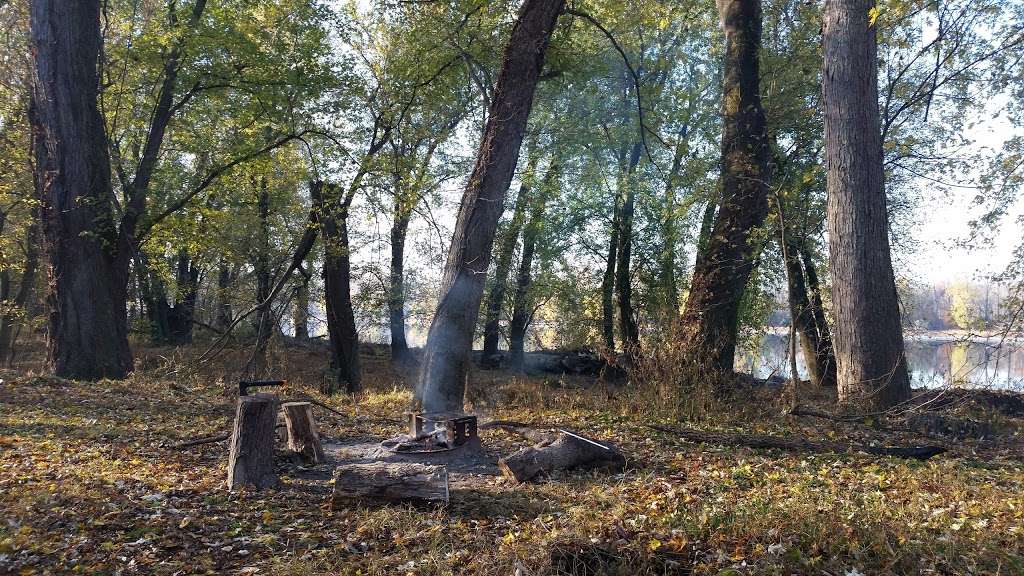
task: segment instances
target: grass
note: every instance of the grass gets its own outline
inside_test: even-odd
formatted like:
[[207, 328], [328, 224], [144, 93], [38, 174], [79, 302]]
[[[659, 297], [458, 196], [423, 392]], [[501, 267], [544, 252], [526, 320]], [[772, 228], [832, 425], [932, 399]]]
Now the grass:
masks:
[[[193, 375], [160, 376], [189, 353], [145, 349], [140, 372], [123, 382], [75, 383], [18, 372], [4, 372], [0, 386], [0, 573], [25, 574], [557, 574], [1024, 574], [1024, 485], [1019, 420], [1001, 420], [1002, 441], [957, 441], [950, 453], [924, 463], [863, 455], [790, 453], [689, 444], [644, 426], [676, 422], [644, 386], [615, 388], [582, 379], [524, 379], [501, 373], [481, 373], [470, 395], [476, 411], [490, 417], [562, 424], [619, 444], [632, 459], [625, 474], [562, 473], [542, 483], [520, 486], [492, 477], [454, 492], [448, 509], [396, 506], [329, 509], [327, 483], [284, 477], [280, 491], [229, 493], [224, 487], [226, 442], [181, 450], [168, 447], [176, 442], [226, 430], [232, 415], [231, 355]], [[282, 396], [312, 395], [340, 410], [345, 417], [317, 411], [322, 431], [331, 437], [380, 437], [398, 432], [395, 420], [410, 402], [406, 376], [391, 369], [381, 355], [364, 357], [367, 391], [357, 399], [325, 398], [315, 392], [325, 360], [314, 352], [287, 352], [275, 356], [275, 369], [293, 382]], [[893, 439], [863, 426], [778, 416], [770, 397], [758, 396], [733, 415], [699, 423], [703, 427], [879, 442]], [[502, 431], [484, 431], [484, 442], [506, 453], [523, 443]], [[922, 440], [902, 433], [905, 442]]]

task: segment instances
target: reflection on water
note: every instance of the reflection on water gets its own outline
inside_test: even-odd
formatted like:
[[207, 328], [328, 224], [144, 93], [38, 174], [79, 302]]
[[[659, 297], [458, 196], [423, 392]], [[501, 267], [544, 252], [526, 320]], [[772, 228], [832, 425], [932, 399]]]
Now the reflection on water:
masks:
[[[906, 349], [913, 387], [937, 387], [950, 383], [958, 385], [1024, 391], [1024, 344], [1017, 342], [1004, 342], [1000, 346], [998, 341], [954, 341], [923, 338], [914, 338], [906, 340]], [[737, 359], [737, 369], [764, 379], [773, 375], [789, 378], [788, 337], [770, 334], [765, 336], [758, 351], [739, 353]], [[798, 351], [798, 370], [802, 378], [807, 377], [804, 361]]]

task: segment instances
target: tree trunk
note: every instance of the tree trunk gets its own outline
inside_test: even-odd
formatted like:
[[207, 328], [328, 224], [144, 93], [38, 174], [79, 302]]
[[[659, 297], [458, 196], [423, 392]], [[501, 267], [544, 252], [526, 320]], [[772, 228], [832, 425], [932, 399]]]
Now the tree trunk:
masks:
[[288, 449], [300, 455], [309, 463], [318, 464], [325, 461], [325, 456], [312, 410], [312, 404], [308, 402], [289, 402], [281, 405], [284, 414], [287, 433], [287, 443]]
[[817, 362], [822, 372], [821, 386], [835, 387], [837, 383], [837, 365], [832, 341], [831, 332], [822, 301], [820, 284], [812, 255], [806, 250], [806, 246], [801, 245], [798, 252], [801, 260], [809, 293], [811, 313], [818, 339], [816, 351], [818, 358]]
[[617, 302], [619, 312], [620, 334], [622, 338], [624, 352], [635, 353], [639, 342], [639, 332], [632, 304], [631, 275], [631, 259], [632, 237], [636, 191], [635, 172], [640, 160], [642, 151], [642, 143], [636, 142], [632, 147], [625, 172], [620, 175], [619, 183], [620, 189], [619, 194], [622, 199], [619, 215], [617, 241], [617, 260], [615, 268], [615, 282]]
[[523, 231], [523, 245], [520, 264], [516, 280], [516, 287], [513, 299], [513, 310], [509, 327], [510, 366], [515, 370], [524, 371], [524, 348], [526, 332], [532, 317], [529, 292], [532, 281], [532, 265], [543, 226], [544, 214], [547, 202], [554, 190], [560, 171], [558, 160], [554, 159], [549, 167], [541, 185], [531, 202], [529, 220]]
[[616, 267], [619, 231], [619, 199], [617, 194], [613, 206], [613, 213], [606, 260], [606, 265], [601, 285], [602, 321], [602, 334], [606, 348], [611, 352], [615, 352], [615, 343], [614, 300], [615, 274]]
[[786, 237], [793, 232], [788, 229], [780, 233], [780, 241], [785, 244], [784, 258], [787, 274], [788, 299], [793, 326], [798, 334], [802, 353], [811, 380], [815, 385], [827, 387], [834, 384], [834, 379], [829, 384], [828, 363], [824, 356], [826, 353], [820, 340], [818, 329], [813, 314], [813, 307], [806, 286], [804, 273], [801, 266], [798, 244], [794, 238]]
[[823, 17], [824, 64], [822, 77], [826, 168], [827, 172], [827, 228], [829, 237], [833, 311], [835, 318], [835, 351], [838, 364], [838, 390], [840, 401], [866, 409], [886, 409], [908, 399], [910, 392], [897, 294], [891, 260], [878, 101], [876, 28], [869, 23], [869, 10], [875, 6], [874, 0], [826, 0]]
[[311, 187], [311, 194], [325, 249], [323, 272], [327, 326], [330, 339], [332, 356], [331, 367], [334, 372], [333, 381], [328, 381], [324, 392], [329, 394], [342, 389], [351, 394], [361, 390], [361, 373], [359, 359], [359, 340], [351, 301], [350, 282], [350, 260], [347, 221], [347, 208], [338, 209], [340, 203], [338, 186], [316, 180]]
[[245, 486], [251, 486], [258, 489], [275, 487], [278, 479], [273, 466], [275, 428], [278, 404], [275, 396], [264, 394], [258, 394], [249, 396], [240, 396], [238, 400], [233, 430], [230, 440], [230, 449], [227, 469], [228, 473], [227, 484], [231, 490]]
[[476, 164], [465, 189], [442, 281], [439, 303], [429, 333], [416, 397], [426, 412], [461, 412], [473, 338], [483, 292], [483, 284], [490, 261], [495, 232], [517, 161], [549, 39], [565, 0], [524, 0], [505, 50], [488, 117], [487, 126], [479, 148]]
[[57, 376], [80, 379], [123, 378], [132, 370], [133, 362], [127, 338], [127, 266], [119, 266], [118, 231], [113, 215], [110, 167], [104, 123], [96, 104], [99, 84], [98, 61], [102, 46], [99, 0], [33, 0], [31, 7], [32, 52], [35, 60], [32, 111], [37, 175], [42, 203], [42, 222], [50, 269], [48, 359]]
[[[19, 326], [24, 325], [24, 319], [28, 314], [27, 306], [36, 282], [36, 274], [39, 262], [39, 226], [35, 214], [33, 220], [26, 232], [26, 248], [23, 268], [17, 291], [10, 298], [9, 289], [0, 289], [3, 293], [0, 314], [0, 366], [9, 365], [13, 358], [16, 331]], [[3, 274], [7, 277], [8, 271], [4, 269]]]
[[526, 170], [516, 198], [512, 217], [507, 227], [503, 232], [498, 250], [494, 275], [487, 301], [485, 317], [483, 353], [481, 357], [481, 365], [490, 368], [497, 367], [497, 358], [500, 336], [500, 319], [505, 300], [515, 247], [521, 230], [538, 155], [528, 150], [531, 155], [528, 159]]
[[303, 276], [296, 288], [296, 294], [293, 315], [294, 333], [296, 340], [305, 341], [309, 339], [309, 287], [310, 279], [308, 273], [303, 269]]
[[761, 0], [719, 0], [718, 5], [726, 39], [722, 111], [723, 117], [721, 199], [713, 230], [703, 251], [698, 254], [686, 307], [681, 321], [685, 361], [696, 369], [708, 369], [730, 374], [733, 370], [739, 306], [752, 270], [755, 251], [750, 241], [754, 230], [762, 225], [767, 214], [768, 151], [765, 118], [759, 91], [759, 52], [761, 40]]
[[218, 291], [217, 296], [217, 300], [215, 326], [223, 330], [230, 326], [233, 320], [233, 314], [231, 300], [229, 296], [229, 291], [233, 282], [232, 274], [230, 269], [226, 263], [222, 262], [218, 273], [217, 286]]
[[[270, 197], [267, 180], [265, 176], [260, 179], [257, 188], [257, 212], [259, 227], [254, 265], [256, 284], [256, 303], [266, 302], [270, 295], [273, 283], [270, 259], [271, 241], [270, 220]], [[251, 368], [253, 377], [260, 377], [267, 372], [267, 350], [271, 336], [274, 330], [274, 312], [272, 304], [260, 309], [257, 317], [255, 346], [252, 357], [253, 361]]]
[[391, 463], [377, 462], [366, 464], [351, 464], [339, 466], [334, 472], [334, 488], [332, 496], [332, 509], [337, 509], [355, 504], [409, 502], [436, 503], [447, 503], [449, 499], [449, 486], [446, 466], [411, 463]]
[[626, 461], [621, 452], [613, 445], [584, 438], [578, 435], [559, 431], [556, 435], [537, 444], [520, 450], [499, 460], [499, 466], [504, 476], [511, 478], [518, 482], [525, 482], [533, 479], [542, 474], [549, 474], [554, 471], [582, 468], [593, 469], [597, 468], [618, 471], [625, 467]]
[[389, 319], [391, 339], [391, 360], [398, 362], [404, 362], [410, 359], [409, 347], [406, 339], [405, 312], [404, 254], [406, 239], [411, 215], [404, 207], [398, 196], [396, 196], [395, 218], [392, 225], [391, 236], [390, 286], [389, 299]]

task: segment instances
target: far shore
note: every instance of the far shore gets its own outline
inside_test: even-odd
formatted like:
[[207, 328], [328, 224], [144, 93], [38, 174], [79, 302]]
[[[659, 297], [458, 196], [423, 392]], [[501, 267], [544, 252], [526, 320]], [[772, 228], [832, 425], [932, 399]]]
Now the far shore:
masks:
[[[1007, 334], [1000, 332], [993, 332], [958, 330], [922, 330], [910, 328], [904, 328], [904, 338], [910, 341], [944, 343], [949, 342], [968, 341], [974, 343], [991, 345], [1008, 344], [1024, 344], [1024, 334]], [[767, 332], [775, 336], [788, 337], [789, 331], [789, 326], [776, 326], [768, 328]]]

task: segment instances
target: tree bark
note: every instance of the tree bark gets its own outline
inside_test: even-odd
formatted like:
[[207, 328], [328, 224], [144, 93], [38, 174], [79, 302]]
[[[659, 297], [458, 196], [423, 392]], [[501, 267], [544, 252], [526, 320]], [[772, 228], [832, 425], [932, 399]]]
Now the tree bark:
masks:
[[733, 372], [739, 306], [752, 270], [755, 252], [750, 240], [755, 229], [763, 225], [767, 212], [768, 150], [765, 117], [760, 98], [759, 52], [761, 43], [761, 0], [719, 0], [718, 5], [726, 39], [722, 112], [723, 116], [721, 200], [713, 229], [704, 250], [698, 255], [687, 302], [681, 322], [685, 361], [694, 368], [729, 373]]
[[311, 184], [311, 195], [325, 250], [323, 270], [326, 316], [332, 354], [331, 367], [334, 372], [333, 380], [327, 382], [324, 392], [329, 394], [341, 390], [351, 394], [361, 390], [361, 372], [359, 358], [359, 341], [351, 300], [351, 270], [347, 221], [347, 208], [340, 200], [338, 187], [334, 184], [317, 181]]
[[217, 286], [217, 297], [216, 316], [214, 325], [223, 330], [230, 326], [233, 320], [233, 313], [229, 290], [233, 282], [233, 275], [226, 262], [222, 262], [218, 273]]
[[391, 463], [377, 462], [368, 464], [352, 464], [340, 466], [334, 472], [334, 488], [332, 496], [332, 508], [336, 509], [353, 504], [407, 502], [436, 503], [447, 503], [449, 499], [449, 486], [446, 466], [411, 463]]
[[518, 158], [537, 83], [551, 34], [565, 0], [524, 0], [505, 50], [476, 164], [465, 189], [442, 281], [439, 303], [432, 322], [417, 390], [417, 398], [426, 412], [461, 412], [470, 361], [470, 353], [483, 292], [483, 284], [490, 261], [495, 231]]
[[[801, 262], [798, 242], [794, 239], [780, 234], [780, 241], [785, 242], [786, 247], [784, 258], [787, 274], [788, 297], [791, 317], [799, 338], [802, 354], [811, 380], [815, 385], [825, 387], [835, 386], [835, 363], [832, 357], [831, 344], [827, 339], [822, 339], [814, 314], [814, 308], [805, 280], [805, 275]], [[784, 234], [793, 234], [788, 228]]]
[[311, 402], [287, 402], [281, 405], [284, 414], [287, 433], [287, 443], [288, 449], [300, 455], [309, 463], [318, 464], [325, 461], [325, 455], [313, 415]]
[[[267, 180], [264, 175], [256, 184], [257, 214], [259, 225], [253, 261], [256, 284], [256, 302], [261, 303], [266, 301], [270, 296], [273, 283], [270, 260], [271, 256], [270, 205], [270, 197]], [[259, 310], [256, 322], [256, 339], [250, 368], [254, 377], [259, 377], [265, 374], [267, 369], [267, 349], [274, 329], [275, 317], [272, 304]]]
[[118, 227], [114, 223], [110, 167], [104, 123], [97, 106], [99, 81], [98, 60], [102, 46], [99, 0], [62, 1], [58, 0], [33, 0], [31, 7], [32, 49], [35, 61], [32, 112], [37, 176], [42, 203], [42, 217], [50, 277], [48, 359], [57, 376], [80, 379], [123, 378], [132, 370], [133, 362], [127, 338], [127, 267], [119, 264]]
[[600, 443], [577, 435], [559, 431], [558, 433], [533, 446], [522, 449], [499, 460], [499, 467], [504, 475], [518, 482], [526, 482], [544, 474], [549, 474], [554, 471], [583, 468], [588, 469], [600, 468], [618, 471], [624, 469], [626, 462], [625, 458], [615, 446], [608, 443]]
[[481, 366], [489, 368], [497, 367], [497, 357], [500, 338], [500, 323], [501, 313], [504, 306], [513, 257], [525, 216], [526, 204], [531, 191], [533, 175], [538, 158], [530, 146], [527, 166], [516, 199], [511, 220], [501, 236], [501, 242], [498, 248], [496, 265], [490, 291], [488, 295], [485, 317], [483, 353], [481, 357]]
[[227, 469], [228, 473], [227, 482], [228, 488], [232, 490], [245, 486], [251, 486], [258, 489], [275, 487], [278, 479], [273, 466], [275, 425], [277, 416], [277, 399], [273, 395], [258, 394], [239, 397], [237, 405], [233, 430], [230, 441], [230, 449]]
[[840, 401], [868, 409], [886, 409], [907, 400], [910, 392], [897, 294], [891, 260], [878, 101], [876, 28], [869, 23], [869, 11], [876, 3], [872, 0], [826, 0], [823, 16], [824, 62], [822, 80], [828, 203], [827, 207], [833, 310], [836, 322], [834, 343], [838, 367], [838, 390]]

